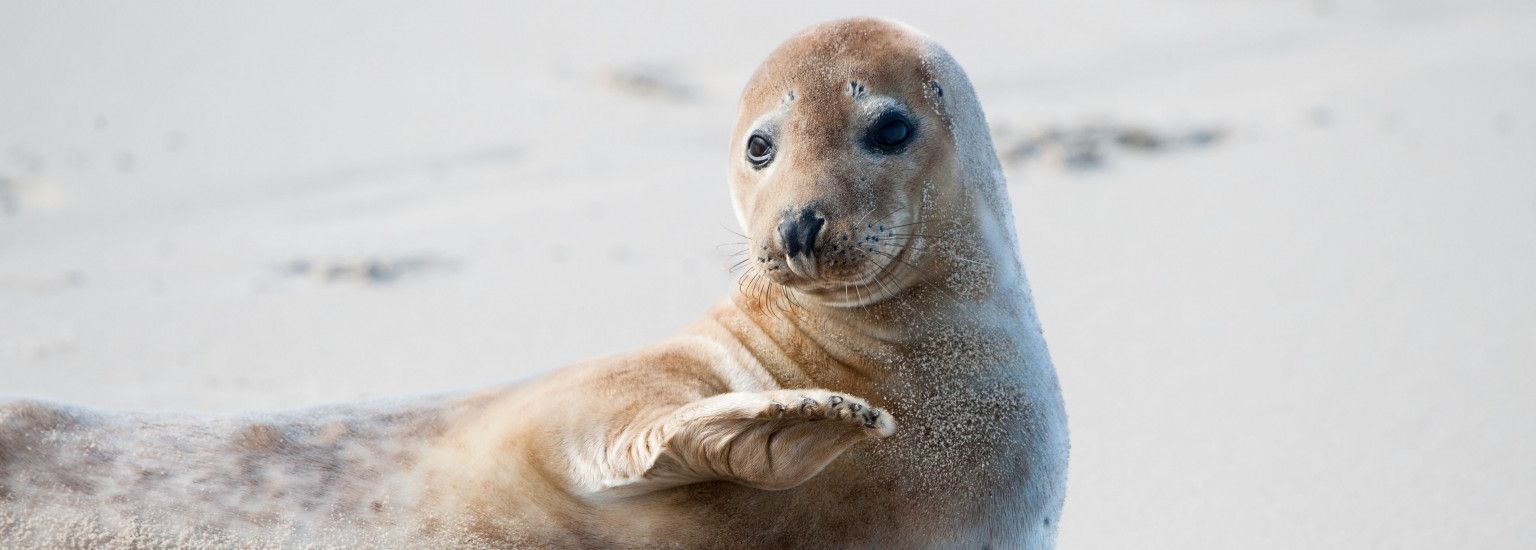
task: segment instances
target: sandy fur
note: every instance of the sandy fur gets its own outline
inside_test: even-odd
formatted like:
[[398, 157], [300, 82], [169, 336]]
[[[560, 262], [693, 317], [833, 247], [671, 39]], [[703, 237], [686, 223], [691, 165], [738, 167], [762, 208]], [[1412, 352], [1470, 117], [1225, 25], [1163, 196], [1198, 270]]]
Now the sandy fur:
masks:
[[[887, 547], [1051, 547], [1064, 493], [1067, 449], [1064, 409], [1016, 252], [1005, 188], [979, 104], [963, 72], [941, 47], [901, 24], [857, 18], [816, 26], [791, 39], [765, 62], [746, 89], [731, 153], [733, 199], [747, 237], [747, 274], [739, 291], [684, 334], [643, 351], [577, 365], [520, 385], [467, 395], [258, 418], [208, 420], [110, 415], [31, 402], [0, 407], [0, 540], [11, 546], [104, 547], [452, 547], [817, 545]], [[827, 242], [850, 242], [818, 252], [819, 280], [787, 270], [773, 228], [785, 210], [808, 204], [828, 211]], [[919, 122], [913, 148], [900, 156], [874, 158], [849, 145], [872, 110], [903, 104]], [[739, 159], [748, 132], [769, 124], [784, 147], [772, 167], [754, 171]], [[845, 284], [869, 274], [868, 284]]]

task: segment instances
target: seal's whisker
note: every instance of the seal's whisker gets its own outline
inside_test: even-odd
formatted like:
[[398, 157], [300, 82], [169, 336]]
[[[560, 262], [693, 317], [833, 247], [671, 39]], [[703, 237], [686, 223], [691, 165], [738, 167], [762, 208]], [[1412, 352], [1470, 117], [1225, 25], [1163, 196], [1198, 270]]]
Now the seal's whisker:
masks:
[[[783, 299], [783, 290], [782, 286], [774, 283], [765, 274], [757, 280], [755, 287], [756, 302], [762, 306], [764, 312], [777, 316], [784, 312]], [[777, 290], [777, 296], [774, 295]]]
[[991, 267], [991, 265], [983, 262], [968, 258], [952, 252], [946, 251], [945, 255], [946, 257], [973, 264], [978, 266]]
[[757, 275], [756, 270], [750, 268], [738, 275], [736, 279], [737, 289], [744, 291], [750, 286], [751, 279]]
[[[895, 298], [895, 293], [890, 290], [890, 288], [885, 285], [882, 277], [875, 277], [874, 282], [881, 288], [884, 293], [884, 299]], [[888, 262], [882, 269], [889, 266]]]
[[[925, 276], [932, 276], [932, 273], [903, 260], [897, 256], [876, 250], [871, 252], [883, 255], [890, 258], [892, 262], [898, 262], [903, 266]], [[941, 281], [934, 281], [928, 285], [942, 292], [957, 306], [961, 305], [962, 301], [959, 297], [943, 287]], [[891, 262], [888, 262], [884, 265], [889, 266]]]
[[910, 202], [903, 203], [903, 204], [894, 210], [882, 215], [875, 218], [879, 220], [883, 220], [887, 219], [904, 210], [910, 206]]
[[929, 275], [930, 273], [921, 269], [914, 265], [901, 259], [895, 255], [879, 250], [871, 250], [871, 252], [885, 256], [915, 270], [920, 274]]
[[909, 226], [918, 224], [925, 223], [932, 220], [924, 219], [898, 225], [886, 226], [886, 229], [895, 229]]
[[755, 268], [749, 270], [751, 274], [742, 291], [752, 297], [753, 302], [763, 307], [763, 311], [771, 313], [771, 310], [767, 307], [769, 303], [768, 297], [769, 285], [761, 269], [759, 269]]
[[931, 247], [917, 246], [910, 246], [909, 248], [915, 252], [935, 253], [942, 256], [966, 262], [985, 267], [990, 267], [990, 264], [978, 261], [962, 256], [947, 249], [932, 249]]
[[874, 218], [868, 216], [874, 212], [875, 207], [871, 207], [867, 209], [859, 216], [858, 221], [851, 226], [856, 230], [860, 227], [865, 225], [866, 221], [871, 219], [880, 220], [886, 219], [907, 208], [911, 203], [904, 203], [896, 209], [892, 211]]
[[731, 233], [741, 237], [750, 241], [750, 238], [743, 234], [737, 231], [723, 225], [720, 227]]
[[786, 290], [785, 294], [789, 304], [796, 308], [803, 308], [799, 302], [795, 297], [795, 293], [791, 291]]
[[759, 307], [763, 308], [763, 311], [771, 315], [776, 315], [776, 310], [771, 299], [772, 283], [767, 281], [766, 279], [758, 280], [757, 289]]
[[865, 223], [869, 215], [873, 213], [875, 207], [871, 207], [860, 214], [856, 222], [851, 225], [851, 226], [856, 233]]

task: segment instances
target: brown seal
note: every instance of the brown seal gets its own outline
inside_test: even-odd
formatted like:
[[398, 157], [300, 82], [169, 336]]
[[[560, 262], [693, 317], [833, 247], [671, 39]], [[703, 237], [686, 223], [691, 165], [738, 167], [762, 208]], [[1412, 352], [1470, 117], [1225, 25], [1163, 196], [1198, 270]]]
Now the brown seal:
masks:
[[719, 547], [776, 545], [842, 547], [1052, 547], [1065, 489], [1067, 434], [1063, 405], [1019, 260], [1006, 189], [978, 100], [963, 70], [940, 46], [903, 24], [852, 18], [811, 27], [785, 43], [758, 69], [743, 94], [730, 153], [732, 197], [747, 240], [740, 289], [680, 336], [635, 353], [581, 364], [514, 386], [411, 403], [330, 409], [257, 419], [205, 420], [109, 415], [28, 402], [0, 408], [0, 540], [6, 546], [298, 546], [327, 544], [415, 547]]

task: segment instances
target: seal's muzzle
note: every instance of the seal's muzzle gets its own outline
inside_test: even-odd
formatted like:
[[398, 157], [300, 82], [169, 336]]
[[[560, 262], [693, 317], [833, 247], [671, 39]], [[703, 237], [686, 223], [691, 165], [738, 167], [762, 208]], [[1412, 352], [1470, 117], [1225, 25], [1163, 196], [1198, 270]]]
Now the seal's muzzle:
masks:
[[803, 256], [809, 258], [814, 256], [816, 241], [825, 223], [825, 218], [810, 208], [804, 208], [797, 214], [792, 212], [785, 215], [778, 227], [778, 233], [786, 252], [787, 257]]

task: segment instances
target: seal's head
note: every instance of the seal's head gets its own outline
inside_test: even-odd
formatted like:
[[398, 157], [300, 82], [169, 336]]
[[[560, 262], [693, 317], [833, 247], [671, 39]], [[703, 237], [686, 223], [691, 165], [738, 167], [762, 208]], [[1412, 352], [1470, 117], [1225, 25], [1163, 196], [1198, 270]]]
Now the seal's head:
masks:
[[[731, 147], [731, 186], [737, 214], [750, 242], [747, 260], [756, 274], [830, 305], [856, 305], [881, 300], [933, 274], [923, 249], [934, 220], [970, 219], [964, 202], [967, 158], [959, 152], [967, 147], [985, 149], [981, 164], [997, 164], [969, 83], [944, 50], [910, 27], [886, 20], [859, 18], [826, 23], [807, 29], [780, 46], [758, 69], [744, 91]], [[972, 134], [964, 127], [981, 125], [983, 143], [965, 143]], [[975, 111], [974, 117], [955, 116], [956, 108]]]

